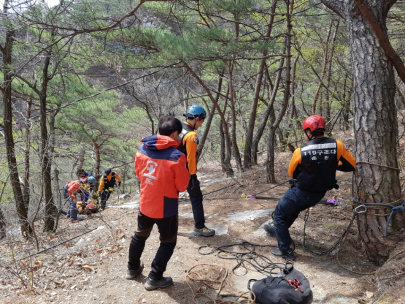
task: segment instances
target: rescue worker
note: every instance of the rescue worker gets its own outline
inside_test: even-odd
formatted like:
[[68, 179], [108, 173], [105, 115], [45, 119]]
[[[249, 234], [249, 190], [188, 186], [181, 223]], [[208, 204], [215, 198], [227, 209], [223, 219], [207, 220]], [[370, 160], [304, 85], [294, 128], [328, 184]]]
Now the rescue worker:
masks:
[[100, 198], [101, 196], [100, 203], [100, 207], [103, 211], [106, 207], [106, 202], [109, 198], [114, 189], [117, 181], [120, 188], [121, 184], [121, 178], [118, 173], [112, 171], [111, 168], [106, 168], [105, 171], [100, 180], [99, 190]]
[[205, 221], [203, 203], [203, 195], [200, 187], [200, 183], [197, 177], [197, 160], [199, 156], [197, 151], [198, 143], [199, 143], [197, 134], [195, 131], [200, 127], [201, 127], [206, 117], [206, 112], [203, 107], [196, 105], [192, 105], [184, 116], [186, 117], [186, 122], [183, 123], [183, 129], [179, 137], [181, 142], [178, 149], [186, 155], [187, 159], [187, 167], [190, 175], [190, 179], [187, 191], [189, 195], [192, 207], [195, 228], [193, 233], [198, 236], [205, 236], [207, 237], [215, 235], [215, 230], [205, 226]]
[[71, 219], [69, 220], [73, 223], [79, 222], [78, 221], [78, 217], [77, 200], [77, 196], [78, 194], [81, 202], [84, 197], [83, 194], [83, 182], [76, 180], [69, 182], [65, 185], [64, 190], [64, 192], [65, 198], [69, 198], [69, 208], [66, 216]]
[[334, 188], [338, 189], [336, 177], [336, 170], [346, 172], [350, 172], [356, 170], [356, 163], [354, 157], [347, 149], [341, 140], [324, 137], [325, 125], [325, 121], [323, 117], [316, 115], [312, 115], [304, 120], [302, 128], [304, 132], [304, 137], [307, 142], [302, 147], [295, 150], [290, 162], [288, 172], [293, 179], [290, 183], [291, 187], [283, 196], [276, 207], [273, 217], [274, 226], [264, 225], [264, 228], [269, 235], [277, 238], [278, 248], [270, 251], [273, 255], [282, 257], [289, 260], [295, 260], [295, 256], [293, 248], [291, 248], [292, 240], [288, 229], [294, 222], [301, 211], [314, 206], [322, 199], [327, 191]]
[[176, 149], [179, 144], [178, 137], [183, 128], [181, 122], [173, 116], [165, 116], [159, 120], [158, 127], [160, 135], [149, 136], [141, 140], [142, 144], [137, 151], [135, 159], [135, 172], [140, 182], [140, 204], [137, 222], [137, 229], [130, 244], [126, 279], [133, 280], [142, 272], [144, 265], [140, 259], [145, 246], [146, 240], [149, 236], [155, 223], [158, 228], [160, 236], [160, 245], [151, 266], [151, 270], [144, 285], [145, 289], [150, 290], [167, 287], [173, 284], [172, 277], [162, 277], [176, 245], [178, 226], [178, 193], [185, 191], [189, 182], [189, 175], [186, 166], [186, 160], [185, 155]]
[[82, 170], [81, 168], [76, 171], [76, 175], [77, 175], [79, 181], [86, 182], [87, 188], [84, 194], [85, 196], [85, 201], [87, 204], [89, 196], [93, 196], [94, 192], [95, 184], [96, 180], [95, 179], [91, 174], [92, 173], [86, 172], [83, 168]]

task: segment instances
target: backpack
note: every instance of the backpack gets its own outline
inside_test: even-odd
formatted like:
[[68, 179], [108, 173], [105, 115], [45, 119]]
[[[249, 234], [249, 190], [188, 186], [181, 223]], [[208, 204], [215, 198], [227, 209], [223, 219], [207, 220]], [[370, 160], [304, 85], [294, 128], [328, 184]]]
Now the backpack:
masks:
[[[248, 289], [254, 293], [256, 297], [256, 303], [265, 304], [308, 304], [312, 303], [313, 297], [309, 281], [302, 273], [292, 266], [287, 268], [281, 272], [281, 276], [274, 277], [271, 275], [260, 280], [249, 280]], [[250, 285], [251, 281], [255, 281], [251, 290]]]

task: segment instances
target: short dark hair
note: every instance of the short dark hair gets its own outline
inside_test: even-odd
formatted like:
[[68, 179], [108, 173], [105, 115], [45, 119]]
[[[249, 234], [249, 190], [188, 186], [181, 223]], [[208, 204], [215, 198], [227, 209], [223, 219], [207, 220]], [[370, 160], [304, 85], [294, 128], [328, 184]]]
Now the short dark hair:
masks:
[[169, 115], [161, 118], [158, 123], [158, 130], [160, 135], [170, 136], [172, 133], [176, 131], [180, 134], [182, 132], [183, 126], [182, 128], [182, 123], [178, 119], [171, 115]]
[[78, 170], [77, 168], [76, 175], [80, 175], [85, 174], [85, 173], [84, 169], [80, 168]]
[[317, 136], [316, 137], [320, 136], [324, 136], [324, 129], [317, 129], [311, 132], [313, 136]]

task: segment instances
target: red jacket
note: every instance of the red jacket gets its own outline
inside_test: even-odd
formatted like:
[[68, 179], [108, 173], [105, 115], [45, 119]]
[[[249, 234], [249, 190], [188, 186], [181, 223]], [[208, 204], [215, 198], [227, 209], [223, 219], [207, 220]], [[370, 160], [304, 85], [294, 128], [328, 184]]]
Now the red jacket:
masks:
[[74, 200], [76, 198], [75, 196], [76, 194], [81, 192], [81, 182], [77, 181], [79, 180], [73, 180], [75, 181], [68, 182], [66, 185], [67, 190], [70, 198]]
[[166, 218], [178, 214], [178, 193], [186, 190], [189, 182], [189, 174], [186, 168], [186, 159], [184, 154], [176, 149], [180, 143], [167, 136], [155, 135], [142, 139], [143, 144], [139, 148], [135, 157], [135, 172], [140, 182], [140, 212], [145, 215], [151, 218]]

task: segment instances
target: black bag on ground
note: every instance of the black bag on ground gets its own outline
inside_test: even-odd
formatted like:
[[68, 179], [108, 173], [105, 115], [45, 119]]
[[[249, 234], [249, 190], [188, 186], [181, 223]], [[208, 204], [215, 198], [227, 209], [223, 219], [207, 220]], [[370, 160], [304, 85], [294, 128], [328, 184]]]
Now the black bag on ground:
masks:
[[[256, 281], [253, 285], [251, 291], [256, 295], [256, 303], [265, 304], [308, 304], [312, 303], [313, 297], [309, 281], [302, 273], [291, 266], [291, 267], [282, 272], [281, 276], [274, 277], [270, 275], [266, 278]], [[248, 286], [250, 288], [250, 279]]]

